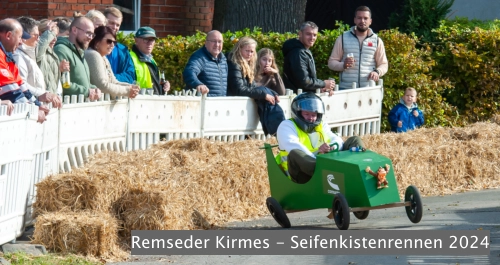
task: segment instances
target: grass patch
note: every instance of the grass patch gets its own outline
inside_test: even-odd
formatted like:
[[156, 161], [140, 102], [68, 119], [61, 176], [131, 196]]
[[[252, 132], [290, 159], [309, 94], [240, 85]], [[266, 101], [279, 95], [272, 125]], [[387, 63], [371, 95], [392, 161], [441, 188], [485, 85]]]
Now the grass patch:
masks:
[[52, 253], [40, 256], [33, 256], [29, 254], [22, 252], [18, 252], [14, 253], [10, 253], [1, 255], [12, 264], [35, 265], [89, 265], [93, 265], [102, 264], [104, 263], [95, 260], [91, 260], [84, 257], [71, 254], [63, 256], [59, 256]]

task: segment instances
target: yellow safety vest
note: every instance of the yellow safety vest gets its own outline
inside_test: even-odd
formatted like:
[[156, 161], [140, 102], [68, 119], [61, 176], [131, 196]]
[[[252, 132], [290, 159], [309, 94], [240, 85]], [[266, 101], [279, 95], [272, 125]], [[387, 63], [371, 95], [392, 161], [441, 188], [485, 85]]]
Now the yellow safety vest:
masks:
[[[327, 143], [331, 142], [329, 137], [325, 137], [326, 133], [324, 132], [322, 124], [318, 125], [313, 130], [319, 134], [318, 142], [315, 144], [316, 148], [314, 148], [312, 144], [308, 134], [298, 127], [294, 120], [290, 119], [293, 123], [298, 133], [299, 141], [302, 144], [312, 153], [316, 152], [319, 148], [321, 142], [329, 144]], [[286, 150], [280, 150], [279, 154], [275, 157], [277, 164], [281, 166], [281, 167], [285, 172], [288, 176], [288, 163], [287, 159], [288, 153]]]
[[[135, 67], [137, 82], [141, 89], [149, 89], [153, 88], [153, 85], [150, 72], [148, 67], [146, 63], [140, 61], [136, 53], [130, 50], [130, 54]], [[154, 60], [152, 58], [152, 62], [156, 64]]]

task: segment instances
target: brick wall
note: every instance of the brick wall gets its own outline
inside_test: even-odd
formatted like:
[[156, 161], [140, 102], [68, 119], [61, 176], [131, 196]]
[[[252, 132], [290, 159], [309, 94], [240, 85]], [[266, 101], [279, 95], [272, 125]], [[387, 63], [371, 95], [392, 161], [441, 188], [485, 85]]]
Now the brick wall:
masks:
[[[214, 6], [214, 0], [141, 0], [141, 26], [150, 26], [156, 30], [158, 36], [163, 37], [170, 34], [175, 35], [190, 35], [198, 31], [208, 32], [212, 29], [212, 25]], [[84, 14], [89, 10], [96, 9], [101, 11], [108, 6], [113, 5], [113, 0], [30, 0], [30, 2], [23, 0], [10, 0], [0, 2], [0, 18], [5, 18], [9, 17], [16, 18], [20, 16], [30, 16], [36, 19], [51, 18], [62, 16], [71, 17], [76, 10]]]
[[102, 10], [108, 6], [112, 5], [113, 1], [114, 0], [45, 0], [31, 1], [29, 2], [25, 0], [9, 0], [8, 3], [1, 3], [0, 17], [4, 18], [9, 17], [16, 18], [20, 16], [30, 16], [36, 19], [48, 18], [52, 18], [60, 16], [72, 17], [74, 12], [78, 11], [84, 14], [89, 10], [95, 9]]
[[193, 34], [198, 30], [206, 33], [212, 29], [212, 24], [214, 8], [214, 0], [207, 0], [203, 1], [197, 0], [142, 0], [141, 13], [141, 25], [153, 27], [159, 36], [165, 36], [170, 34], [177, 35], [189, 35]]

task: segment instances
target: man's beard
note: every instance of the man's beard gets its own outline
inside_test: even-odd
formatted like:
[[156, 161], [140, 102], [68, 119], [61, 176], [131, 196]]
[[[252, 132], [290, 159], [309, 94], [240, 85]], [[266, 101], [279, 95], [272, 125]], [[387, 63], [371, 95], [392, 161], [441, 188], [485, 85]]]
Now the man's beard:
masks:
[[86, 50], [88, 47], [88, 43], [86, 43], [82, 41], [77, 38], [76, 41], [77, 46], [81, 49]]
[[360, 32], [364, 32], [368, 30], [368, 26], [367, 28], [361, 28], [357, 26], [356, 25], [356, 30]]

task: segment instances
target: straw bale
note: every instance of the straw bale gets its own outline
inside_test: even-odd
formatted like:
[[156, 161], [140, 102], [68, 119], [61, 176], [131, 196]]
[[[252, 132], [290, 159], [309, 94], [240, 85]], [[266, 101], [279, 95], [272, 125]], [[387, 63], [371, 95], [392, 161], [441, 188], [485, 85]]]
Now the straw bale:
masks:
[[37, 191], [36, 200], [34, 204], [34, 217], [46, 212], [67, 211], [76, 210], [95, 209], [99, 207], [95, 204], [99, 201], [95, 199], [99, 193], [99, 184], [84, 176], [78, 175], [61, 174], [56, 176], [50, 176], [37, 184]]
[[87, 212], [73, 213], [47, 213], [39, 216], [36, 220], [32, 243], [37, 244], [42, 244], [49, 249], [55, 251], [65, 253], [72, 253], [102, 257], [119, 256], [124, 256], [125, 253], [118, 248], [117, 241], [118, 237], [117, 232], [118, 225], [117, 220], [108, 214]]
[[495, 114], [495, 116], [494, 114], [490, 120], [492, 123], [496, 123], [496, 124], [500, 125], [500, 114]]
[[[264, 201], [270, 195], [265, 152], [258, 148], [263, 146], [264, 141], [256, 140], [239, 141], [231, 143], [211, 141], [207, 139], [182, 139], [158, 143], [147, 150], [122, 153], [104, 152], [91, 157], [87, 165], [70, 173], [50, 177], [40, 182], [35, 207], [36, 213], [55, 212], [41, 215], [42, 219], [37, 219], [38, 226], [49, 224], [47, 229], [42, 229], [39, 242], [49, 245], [55, 245], [54, 241], [61, 236], [51, 236], [62, 216], [71, 216], [62, 210], [97, 212], [111, 214], [123, 229], [121, 236], [128, 237], [131, 230], [206, 229], [216, 229], [227, 222], [255, 218], [268, 214]], [[389, 133], [362, 136], [367, 148], [391, 159], [401, 198], [407, 186], [416, 185], [424, 196], [449, 194], [459, 192], [500, 187], [500, 178], [498, 173], [500, 169], [500, 116], [496, 116], [496, 121], [475, 124], [462, 128], [425, 128], [401, 134]], [[87, 253], [100, 253], [94, 245]], [[87, 238], [94, 235], [97, 242], [97, 233], [90, 231]], [[268, 141], [274, 145], [277, 139], [273, 138]], [[63, 249], [58, 242], [58, 249]]]
[[403, 196], [406, 187], [413, 184], [419, 188], [423, 195], [441, 195], [470, 190], [477, 190], [500, 187], [500, 181], [498, 173], [500, 167], [499, 153], [500, 147], [500, 125], [493, 123], [478, 123], [462, 128], [441, 128], [419, 129], [411, 132], [398, 134], [390, 133], [364, 136], [363, 140], [369, 149], [386, 156], [392, 160], [401, 196]]
[[186, 225], [184, 221], [189, 219], [191, 212], [182, 201], [180, 201], [176, 198], [187, 198], [182, 189], [177, 189], [174, 193], [165, 187], [150, 187], [131, 190], [128, 192], [115, 203], [115, 208], [117, 213], [117, 217], [123, 221], [122, 237], [129, 238], [132, 230], [165, 230], [170, 229], [175, 230], [182, 229], [186, 229]]

